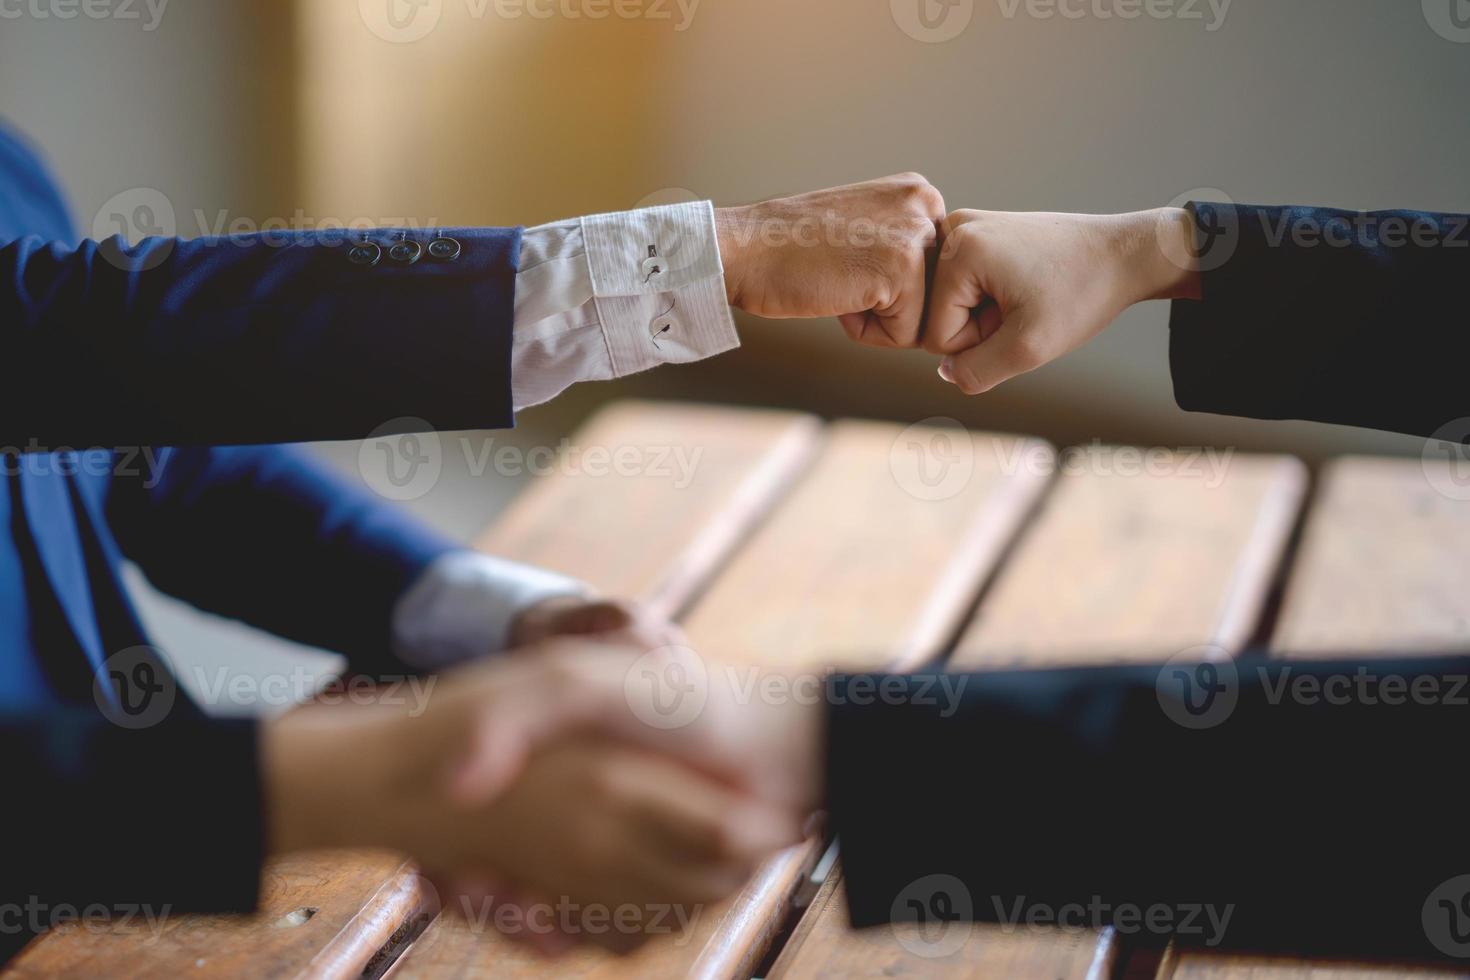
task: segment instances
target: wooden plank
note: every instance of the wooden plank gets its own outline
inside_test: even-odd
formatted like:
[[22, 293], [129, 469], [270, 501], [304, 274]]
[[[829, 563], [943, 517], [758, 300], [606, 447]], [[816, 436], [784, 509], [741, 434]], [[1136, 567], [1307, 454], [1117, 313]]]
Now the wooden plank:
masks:
[[[1058, 978], [1077, 977], [1100, 980], [1113, 976], [1119, 950], [1111, 931], [1101, 939], [1090, 931], [1051, 929], [1043, 931], [1024, 926], [1009, 930], [966, 923], [950, 923], [942, 934], [920, 936], [916, 924], [906, 923], [873, 930], [851, 931], [839, 870], [833, 870], [768, 975], [768, 980], [813, 980], [830, 977], [950, 976], [942, 963], [932, 975], [924, 951], [955, 943], [961, 947], [952, 957], [965, 962], [985, 964], [989, 973], [965, 974], [977, 976]], [[983, 943], [987, 949], [970, 948]]]
[[[1287, 545], [1307, 482], [1304, 467], [1289, 457], [1234, 457], [1216, 483], [1207, 471], [1185, 466], [1183, 457], [1132, 476], [1069, 464], [956, 646], [953, 665], [967, 670], [1016, 665], [1040, 666], [1162, 659], [1203, 643], [1234, 651], [1250, 638]], [[851, 932], [840, 895], [809, 911], [780, 958], [781, 976], [882, 977], [909, 974], [938, 978], [1109, 977], [1117, 962], [1117, 937], [1113, 934], [974, 923], [959, 948], [930, 947], [930, 957], [919, 956], [905, 940], [913, 926]]]
[[[1436, 486], [1453, 486], [1446, 462], [1347, 456], [1329, 465], [1323, 472], [1271, 645], [1276, 656], [1297, 660], [1337, 654], [1384, 654], [1470, 650], [1470, 574], [1465, 557], [1470, 551], [1470, 502], [1442, 494]], [[1354, 964], [1179, 949], [1164, 960], [1159, 980], [1383, 980], [1403, 976], [1447, 978], [1470, 976], [1465, 968], [1395, 964]]]
[[960, 643], [951, 662], [956, 668], [1164, 660], [1183, 650], [1208, 643], [1230, 652], [1244, 647], [1255, 628], [1301, 504], [1307, 481], [1303, 464], [1289, 457], [1232, 455], [1221, 475], [1182, 456], [1154, 471], [1164, 475], [1121, 475], [1105, 470], [1076, 469], [1060, 480], [1044, 511]]
[[1329, 654], [1470, 650], [1470, 565], [1470, 502], [1441, 494], [1426, 476], [1426, 467], [1448, 468], [1449, 463], [1349, 456], [1325, 468], [1272, 644], [1279, 655], [1300, 658]]
[[[597, 414], [571, 438], [554, 479], [538, 479], [533, 491], [520, 496], [475, 544], [480, 550], [572, 574], [608, 594], [640, 597], [659, 612], [672, 617], [693, 598], [811, 457], [822, 428], [814, 416], [689, 404], [632, 401], [616, 403]], [[592, 465], [588, 453], [627, 463], [620, 474], [609, 463]]]
[[293, 855], [276, 861], [263, 876], [259, 910], [255, 916], [164, 916], [156, 925], [140, 918], [103, 924], [69, 923], [34, 940], [5, 970], [7, 980], [38, 977], [90, 979], [103, 976], [125, 980], [150, 980], [162, 976], [228, 977], [282, 975], [320, 977], [357, 977], [404, 926], [433, 913], [430, 894], [401, 855], [357, 851], [324, 855]]
[[[670, 615], [704, 587], [726, 557], [775, 502], [816, 452], [821, 424], [812, 416], [669, 403], [623, 402], [601, 411], [573, 436], [565, 450], [571, 462], [534, 481], [476, 545], [484, 551], [577, 574], [608, 594], [637, 596]], [[261, 912], [254, 917], [179, 917], [170, 921], [171, 942], [144, 944], [134, 935], [59, 930], [33, 941], [3, 975], [169, 975], [224, 976], [306, 972], [319, 977], [356, 977], [386, 943], [425, 912], [424, 885], [398, 857], [358, 852], [293, 855], [275, 862], [265, 872]], [[320, 910], [300, 925], [283, 930], [281, 919], [303, 907]], [[586, 460], [589, 449], [603, 454], [604, 463]]]
[[1162, 964], [1158, 977], [1179, 980], [1394, 980], [1399, 977], [1420, 980], [1470, 980], [1470, 970], [1444, 965], [1381, 964], [1234, 955], [1225, 952], [1171, 951]]
[[[1035, 441], [953, 432], [913, 431], [882, 423], [846, 422], [833, 425], [820, 459], [685, 619], [692, 645], [708, 660], [748, 666], [784, 665], [820, 669], [831, 663], [914, 666], [935, 657], [960, 624], [978, 590], [1047, 484], [1046, 472], [1004, 465], [1021, 451], [1048, 460], [1051, 450]], [[464, 919], [441, 918], [395, 966], [394, 980], [423, 977], [748, 977], [766, 952], [818, 847], [811, 841], [771, 860], [733, 901], [703, 911], [688, 930], [654, 940], [633, 956], [621, 960], [581, 952], [550, 967]], [[907, 438], [947, 436], [970, 470], [942, 500], [912, 482], [897, 447]]]

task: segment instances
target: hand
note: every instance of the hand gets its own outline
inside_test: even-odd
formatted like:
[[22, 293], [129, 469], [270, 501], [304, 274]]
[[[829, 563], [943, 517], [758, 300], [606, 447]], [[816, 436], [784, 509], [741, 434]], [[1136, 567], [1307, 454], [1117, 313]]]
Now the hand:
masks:
[[[783, 811], [801, 823], [820, 805], [823, 784], [821, 678], [784, 676], [778, 671], [763, 671], [761, 677], [724, 665], [704, 662], [688, 648], [668, 648], [646, 654], [638, 648], [564, 639], [552, 642], [536, 659], [516, 662], [527, 667], [512, 678], [490, 665], [471, 665], [458, 672], [459, 688], [476, 701], [478, 713], [474, 743], [458, 765], [451, 792], [470, 806], [491, 798], [509, 783], [541, 746], [572, 735], [587, 735], [640, 747], [688, 764]], [[698, 708], [690, 717], [668, 713], [665, 677], [676, 677]], [[785, 696], [764, 698], [760, 692], [770, 679]]]
[[902, 175], [739, 207], [717, 209], [716, 223], [730, 304], [754, 314], [772, 318], [838, 317], [852, 340], [879, 347], [912, 347], [918, 344], [922, 322], [928, 256], [936, 242], [938, 222], [944, 217], [944, 198], [919, 174]]
[[1093, 215], [957, 211], [948, 218], [933, 281], [924, 345], [927, 350], [946, 355], [939, 374], [969, 395], [985, 392], [1017, 375], [1034, 369], [1086, 343], [1132, 304], [1148, 299], [1198, 296], [1199, 284], [1192, 258], [1192, 218], [1182, 209], [1162, 209], [1125, 215]]
[[639, 603], [627, 600], [605, 599], [589, 599], [578, 596], [556, 596], [531, 605], [517, 615], [511, 626], [510, 646], [517, 649], [530, 647], [556, 636], [579, 636], [602, 635], [606, 639], [650, 649], [685, 643], [684, 635], [676, 625]]
[[[717, 901], [737, 888], [766, 854], [799, 838], [794, 818], [680, 766], [625, 747], [559, 738], [541, 741], [512, 780], [491, 798], [471, 803], [449, 792], [445, 761], [465, 757], [485, 706], [523, 698], [548, 689], [530, 681], [547, 673], [538, 660], [509, 661], [443, 678], [420, 717], [387, 705], [311, 705], [263, 724], [259, 751], [272, 852], [319, 847], [385, 847], [407, 852], [438, 882], [500, 881], [523, 901], [545, 900], [612, 910], [623, 904], [688, 906]], [[589, 933], [588, 940], [622, 950], [647, 938], [647, 931]], [[446, 901], [478, 894], [469, 886], [442, 896]], [[553, 715], [559, 706], [544, 702], [540, 707]]]

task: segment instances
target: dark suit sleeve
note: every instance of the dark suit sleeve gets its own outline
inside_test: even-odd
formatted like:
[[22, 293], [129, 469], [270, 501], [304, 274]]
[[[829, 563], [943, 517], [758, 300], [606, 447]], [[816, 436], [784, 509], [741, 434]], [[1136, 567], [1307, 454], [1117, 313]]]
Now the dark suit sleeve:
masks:
[[362, 481], [346, 478], [297, 448], [271, 446], [161, 449], [152, 466], [136, 465], [129, 475], [112, 477], [105, 515], [124, 554], [141, 568], [158, 588], [204, 609], [250, 623], [296, 641], [342, 652], [356, 671], [372, 675], [401, 674], [408, 670], [391, 652], [391, 618], [395, 602], [432, 560], [458, 546], [422, 523], [402, 506], [374, 495]]
[[[394, 262], [386, 253], [400, 233], [388, 228], [370, 236], [385, 252], [376, 265], [352, 264], [347, 255], [360, 236], [331, 231], [190, 239], [152, 238], [130, 247], [115, 239], [70, 246], [30, 236], [0, 246], [0, 351], [12, 368], [0, 390], [0, 447], [26, 451], [103, 446], [270, 443], [363, 437], [395, 419], [400, 429], [505, 427], [513, 422], [509, 374], [519, 229], [446, 229], [463, 246], [459, 258]], [[407, 229], [401, 235], [424, 246], [431, 235]]]
[[108, 907], [114, 918], [133, 912], [141, 929], [144, 915], [249, 911], [255, 906], [264, 847], [262, 804], [255, 723], [244, 721], [169, 721], [136, 731], [117, 727], [94, 711], [75, 710], [37, 718], [0, 718], [0, 751], [5, 756], [8, 809], [3, 884], [6, 917], [0, 928], [7, 936], [48, 925], [59, 908]]
[[1172, 311], [1170, 357], [1177, 403], [1186, 410], [1270, 419], [1303, 419], [1427, 435], [1470, 414], [1464, 367], [1470, 357], [1470, 308], [1465, 292], [1470, 279], [1470, 216], [1409, 211], [1358, 213], [1315, 208], [1239, 206], [1193, 203], [1202, 274], [1202, 301], [1175, 301]]
[[864, 926], [940, 913], [999, 922], [1117, 925], [1121, 932], [1151, 931], [1129, 916], [1162, 903], [1181, 941], [1236, 946], [1437, 956], [1433, 935], [1445, 897], [1458, 915], [1470, 903], [1470, 854], [1464, 827], [1464, 755], [1470, 658], [1290, 664], [1251, 658], [1213, 675], [1168, 666], [950, 675], [950, 694], [932, 677], [837, 676], [830, 687], [828, 806], [841, 849], [852, 922]]

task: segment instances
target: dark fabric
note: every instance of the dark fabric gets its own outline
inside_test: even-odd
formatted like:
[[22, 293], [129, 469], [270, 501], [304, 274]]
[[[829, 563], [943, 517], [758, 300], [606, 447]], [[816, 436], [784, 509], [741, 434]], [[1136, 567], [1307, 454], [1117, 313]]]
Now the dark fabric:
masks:
[[15, 950], [25, 938], [89, 907], [143, 929], [149, 920], [193, 910], [250, 911], [255, 905], [264, 847], [255, 724], [247, 721], [166, 720], [135, 730], [124, 728], [93, 711], [77, 709], [0, 721], [0, 753], [6, 761], [9, 809], [0, 944]]
[[[458, 260], [356, 265], [347, 258], [352, 241], [330, 232], [195, 239], [79, 240], [56, 186], [29, 145], [0, 125], [0, 347], [8, 367], [0, 391], [0, 736], [11, 815], [0, 877], [0, 914], [40, 902], [43, 906], [146, 903], [172, 912], [244, 910], [253, 905], [263, 847], [253, 724], [206, 720], [152, 650], [123, 584], [120, 568], [131, 559], [162, 589], [205, 609], [346, 654], [355, 669], [372, 675], [406, 671], [391, 655], [389, 621], [394, 601], [433, 559], [455, 547], [392, 503], [280, 442], [364, 438], [378, 430], [485, 428], [512, 423], [509, 372], [518, 229], [403, 230], [410, 240], [450, 234], [463, 244]], [[0, 916], [0, 949], [24, 939]], [[370, 236], [387, 248], [400, 234], [390, 228]]]
[[1464, 293], [1470, 278], [1470, 216], [1409, 211], [1350, 212], [1321, 208], [1244, 206], [1193, 203], [1202, 272], [1202, 301], [1176, 301], [1171, 308], [1170, 357], [1176, 400], [1185, 410], [1269, 419], [1301, 419], [1428, 435], [1470, 414], [1466, 401], [1466, 366], [1470, 361], [1470, 319]]
[[[1453, 920], [1462, 932], [1470, 927], [1461, 912], [1470, 882], [1452, 882], [1470, 870], [1463, 825], [1465, 731], [1470, 720], [1470, 657], [1284, 662], [1249, 653], [1233, 668], [1166, 665], [940, 675], [838, 675], [829, 688], [828, 805], [841, 850], [852, 920], [856, 926], [948, 916], [1025, 924], [1064, 915], [1063, 925], [1118, 925], [1122, 931], [1232, 947], [1433, 957], [1444, 955], [1431, 933]], [[1160, 905], [1169, 910], [1167, 929], [1141, 927], [1125, 917]], [[889, 686], [887, 698], [853, 695]]]

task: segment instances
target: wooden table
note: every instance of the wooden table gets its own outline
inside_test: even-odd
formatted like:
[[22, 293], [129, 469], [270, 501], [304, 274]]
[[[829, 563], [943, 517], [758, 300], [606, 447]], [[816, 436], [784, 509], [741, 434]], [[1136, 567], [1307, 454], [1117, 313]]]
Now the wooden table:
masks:
[[[1263, 637], [1281, 657], [1357, 649], [1470, 649], [1470, 504], [1437, 493], [1419, 460], [1343, 459], [1326, 468], [1309, 507], [1307, 469], [1291, 457], [1234, 455], [1211, 461], [1185, 454], [1091, 451], [1061, 456], [1035, 439], [851, 420], [825, 425], [803, 414], [627, 402], [602, 411], [572, 439], [577, 447], [637, 448], [648, 465], [635, 474], [595, 476], [562, 472], [535, 482], [478, 542], [486, 550], [576, 574], [609, 593], [638, 596], [681, 621], [701, 654], [744, 664], [912, 668], [947, 657], [962, 668], [1161, 660], [1198, 645], [1221, 657]], [[154, 937], [123, 930], [63, 927], [31, 943], [0, 979], [47, 976], [464, 977], [931, 977], [1374, 978], [1403, 975], [1406, 969], [1144, 949], [1111, 932], [1009, 930], [979, 923], [944, 957], [915, 959], [900, 928], [853, 933], [846, 926], [839, 864], [819, 883], [811, 878], [824, 842], [814, 840], [773, 858], [735, 898], [626, 959], [582, 952], [550, 965], [493, 932], [441, 914], [426, 885], [396, 855], [353, 853], [293, 855], [266, 870], [261, 911], [253, 917], [179, 917]], [[687, 487], [652, 461], [674, 446], [698, 461]]]

